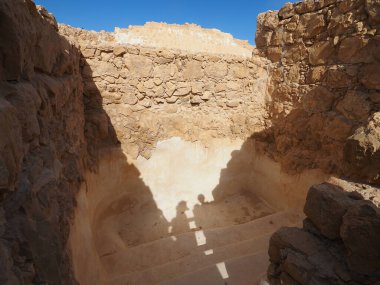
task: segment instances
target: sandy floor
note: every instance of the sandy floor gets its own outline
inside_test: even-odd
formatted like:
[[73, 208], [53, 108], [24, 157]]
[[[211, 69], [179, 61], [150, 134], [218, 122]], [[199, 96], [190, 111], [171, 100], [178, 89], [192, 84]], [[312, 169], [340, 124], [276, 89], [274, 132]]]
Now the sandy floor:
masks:
[[[117, 205], [114, 205], [113, 213], [101, 221], [98, 225], [98, 240], [103, 241], [108, 239], [101, 235], [118, 235], [127, 248], [135, 246], [170, 236], [174, 236], [186, 232], [219, 227], [224, 227], [244, 223], [273, 213], [273, 210], [265, 203], [250, 193], [244, 193], [231, 196], [218, 201], [204, 203], [202, 195], [199, 195], [199, 204], [195, 205], [193, 209], [189, 209], [186, 202], [181, 202], [176, 206], [177, 214], [171, 221], [167, 221], [153, 203], [148, 201], [140, 203], [140, 202], [127, 197], [119, 201]], [[105, 244], [101, 244], [100, 248], [110, 248]]]

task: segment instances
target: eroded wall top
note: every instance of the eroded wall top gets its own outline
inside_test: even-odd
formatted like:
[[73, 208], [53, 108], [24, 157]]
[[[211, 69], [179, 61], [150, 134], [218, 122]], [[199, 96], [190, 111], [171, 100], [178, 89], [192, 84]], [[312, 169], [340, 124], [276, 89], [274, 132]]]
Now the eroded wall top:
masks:
[[[152, 48], [178, 50], [188, 53], [204, 53], [222, 55], [228, 55], [246, 58], [251, 58], [254, 47], [248, 44], [248, 41], [234, 39], [231, 34], [225, 33], [215, 29], [206, 29], [194, 24], [187, 24], [183, 25], [149, 22], [142, 26], [130, 26], [127, 28], [115, 28], [115, 32], [96, 32], [77, 29], [75, 37], [83, 41], [87, 41], [87, 44], [98, 45], [102, 44], [107, 45], [132, 45]], [[69, 26], [60, 25], [60, 29], [63, 30]]]

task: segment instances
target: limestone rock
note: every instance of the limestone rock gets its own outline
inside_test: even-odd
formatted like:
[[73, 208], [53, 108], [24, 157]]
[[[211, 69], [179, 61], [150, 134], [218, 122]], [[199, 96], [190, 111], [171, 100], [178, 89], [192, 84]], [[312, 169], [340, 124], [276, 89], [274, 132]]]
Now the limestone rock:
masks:
[[[332, 184], [325, 183], [320, 185], [312, 186], [309, 191], [305, 208], [307, 218], [304, 222], [303, 229], [293, 228], [283, 228], [279, 230], [271, 237], [269, 251], [271, 264], [268, 269], [269, 284], [300, 284], [304, 285], [311, 284], [375, 284], [379, 277], [379, 244], [377, 240], [380, 229], [380, 211], [372, 202], [364, 201], [362, 196], [358, 190], [361, 186], [353, 186], [353, 183], [347, 182], [344, 189]], [[331, 240], [331, 233], [335, 239]], [[353, 192], [349, 192], [350, 186]]]
[[329, 59], [334, 53], [334, 48], [333, 44], [329, 41], [324, 41], [326, 42], [318, 42], [308, 49], [309, 55], [309, 60], [310, 64], [315, 65], [319, 65], [328, 63]]
[[0, 120], [2, 128], [1, 128], [0, 132], [2, 140], [0, 142], [1, 180], [1, 192], [6, 191], [14, 191], [14, 185], [16, 181], [17, 177], [17, 173], [20, 171], [22, 155], [22, 141], [21, 126], [17, 119], [17, 115], [16, 110], [9, 102], [3, 99], [0, 99]]
[[138, 99], [134, 94], [128, 93], [124, 94], [123, 93], [122, 99], [123, 103], [130, 105], [135, 105], [138, 101]]
[[372, 25], [375, 25], [380, 23], [380, 3], [376, 0], [366, 0], [366, 5], [365, 5], [367, 12], [369, 16], [369, 20]]
[[370, 181], [380, 181], [380, 161], [378, 158], [380, 154], [380, 115], [378, 111], [377, 113], [373, 114], [366, 125], [357, 129], [352, 136], [348, 138], [344, 146], [344, 155], [346, 163], [347, 171], [356, 178], [367, 179]]
[[93, 57], [95, 55], [96, 49], [94, 48], [86, 48], [81, 51], [81, 52], [84, 57], [89, 58]]
[[287, 3], [279, 10], [279, 14], [278, 12], [280, 19], [284, 20], [282, 19], [285, 19], [290, 18], [295, 15], [294, 5], [291, 3]]
[[213, 94], [209, 91], [206, 91], [202, 93], [201, 98], [202, 100], [207, 101], [211, 99], [212, 95]]
[[282, 48], [280, 47], [269, 47], [267, 51], [267, 55], [269, 59], [273, 62], [279, 62], [282, 57]]
[[240, 102], [237, 100], [231, 100], [226, 102], [227, 107], [235, 108], [239, 106]]
[[152, 71], [153, 65], [152, 61], [148, 58], [143, 56], [137, 55], [128, 55], [126, 59], [125, 60], [125, 64], [128, 69], [130, 72], [130, 76], [135, 77], [148, 77], [150, 76]]
[[346, 118], [354, 120], [364, 121], [368, 119], [371, 108], [370, 103], [368, 102], [366, 94], [356, 91], [348, 91], [345, 96], [337, 105], [337, 110], [343, 114]]
[[191, 104], [193, 104], [197, 105], [201, 103], [203, 103], [203, 102], [200, 96], [199, 95], [195, 95], [193, 96], [192, 96], [190, 100]]
[[323, 87], [319, 86], [310, 91], [310, 92], [303, 97], [303, 105], [306, 111], [310, 113], [314, 113], [325, 112], [331, 110], [332, 104], [334, 100], [334, 96], [330, 91]]
[[353, 78], [347, 74], [344, 70], [335, 68], [332, 68], [327, 71], [326, 78], [326, 82], [330, 88], [340, 88], [349, 87], [355, 84], [354, 78]]
[[209, 77], [217, 79], [225, 77], [227, 74], [228, 68], [226, 63], [224, 62], [218, 62], [216, 63], [208, 63], [210, 64], [206, 65], [205, 70], [206, 75], [211, 76]]
[[154, 67], [153, 74], [154, 77], [159, 78], [164, 81], [167, 81], [177, 73], [177, 69], [176, 65], [172, 64], [168, 64], [170, 65], [157, 65]]
[[189, 87], [180, 87], [175, 90], [173, 95], [176, 96], [184, 96], [188, 95], [191, 91], [191, 86], [187, 86]]
[[364, 48], [368, 42], [364, 38], [358, 37], [349, 37], [351, 38], [346, 38], [341, 41], [338, 51], [338, 59], [343, 62], [352, 63], [358, 63], [366, 60], [364, 59], [366, 58], [359, 58], [356, 56], [360, 51], [360, 50]]
[[113, 50], [114, 55], [117, 56], [121, 56], [127, 52], [127, 49], [125, 47], [121, 46], [116, 46]]
[[270, 29], [276, 29], [279, 23], [278, 13], [274, 12], [267, 12], [269, 13], [265, 13], [264, 16], [263, 26]]
[[322, 32], [325, 27], [325, 25], [324, 16], [320, 14], [316, 14], [309, 13], [301, 15], [300, 20], [298, 31], [302, 37], [309, 38], [310, 38], [314, 37]]
[[166, 98], [166, 102], [171, 104], [176, 102], [178, 99], [178, 97], [174, 96], [172, 97], [170, 97]]
[[310, 188], [305, 204], [304, 211], [307, 216], [323, 235], [331, 239], [339, 238], [340, 234], [340, 229], [342, 222], [342, 217], [353, 203], [350, 198], [346, 196], [342, 189], [333, 185], [326, 183], [318, 185], [315, 185]]
[[249, 75], [249, 71], [248, 67], [242, 64], [235, 64], [230, 67], [230, 71], [232, 76], [237, 78], [244, 79], [242, 78], [247, 78]]
[[380, 79], [379, 81], [380, 75], [380, 64], [374, 63], [372, 64], [365, 65], [361, 68], [359, 76], [361, 82], [366, 88], [371, 89], [375, 89], [380, 90]]
[[350, 208], [348, 210], [343, 217], [340, 233], [347, 252], [349, 266], [352, 271], [364, 274], [371, 274], [380, 272], [380, 244], [377, 239], [380, 235], [380, 210], [371, 203], [364, 202], [362, 203], [358, 203]]
[[285, 52], [283, 59], [285, 59], [287, 63], [293, 63], [298, 62], [302, 60], [307, 57], [307, 54], [308, 52], [306, 48], [303, 44], [293, 44], [286, 49]]
[[191, 61], [187, 63], [184, 69], [183, 74], [185, 80], [190, 80], [199, 79], [203, 77], [203, 71], [202, 67], [201, 62], [195, 61]]

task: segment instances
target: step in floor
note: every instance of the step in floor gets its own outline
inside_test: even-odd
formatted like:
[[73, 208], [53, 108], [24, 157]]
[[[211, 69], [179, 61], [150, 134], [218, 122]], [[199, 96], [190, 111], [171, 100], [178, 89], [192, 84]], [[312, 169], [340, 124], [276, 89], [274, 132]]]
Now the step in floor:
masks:
[[[257, 268], [244, 277], [250, 279], [253, 274], [256, 279], [264, 273], [268, 264], [267, 256], [268, 242], [271, 234], [281, 226], [293, 225], [301, 219], [298, 215], [282, 212], [277, 212], [263, 201], [250, 193], [242, 193], [208, 203], [201, 202], [189, 210], [185, 204], [177, 206], [177, 215], [170, 222], [162, 217], [152, 205], [142, 204], [128, 200], [130, 208], [123, 208], [104, 218], [99, 224], [98, 252], [104, 269], [108, 277], [108, 284], [116, 285], [127, 284], [131, 285], [176, 284], [174, 280], [178, 280], [179, 284], [188, 284], [187, 278], [197, 278], [200, 283], [195, 282], [191, 284], [238, 284], [242, 285], [246, 283], [237, 283], [240, 277], [235, 273], [244, 270], [237, 265], [252, 261]], [[221, 274], [221, 270], [227, 270], [229, 278]], [[208, 276], [201, 278], [204, 274]]]
[[201, 270], [190, 273], [171, 280], [165, 281], [158, 284], [162, 285], [261, 285], [260, 282], [264, 271], [266, 271], [269, 264], [268, 256], [266, 251], [263, 250], [258, 253], [242, 256], [211, 265]]
[[[205, 232], [207, 243], [199, 247], [186, 247], [185, 241], [191, 239], [191, 233], [185, 233], [178, 237], [179, 244], [165, 244], [163, 239], [113, 255], [105, 257], [107, 260], [104, 264], [108, 264], [107, 270], [111, 276], [109, 284], [141, 284], [156, 284], [194, 272], [200, 271], [205, 268], [211, 268], [231, 259], [235, 259], [248, 254], [260, 256], [255, 262], [260, 269], [266, 268], [255, 275], [256, 277], [261, 276], [268, 266], [268, 261], [267, 252], [269, 240], [272, 233], [281, 226], [290, 226], [300, 221], [300, 216], [283, 212], [279, 212], [244, 224], [207, 230]], [[260, 258], [262, 253], [264, 253], [265, 258]], [[178, 253], [179, 249], [183, 249]]]

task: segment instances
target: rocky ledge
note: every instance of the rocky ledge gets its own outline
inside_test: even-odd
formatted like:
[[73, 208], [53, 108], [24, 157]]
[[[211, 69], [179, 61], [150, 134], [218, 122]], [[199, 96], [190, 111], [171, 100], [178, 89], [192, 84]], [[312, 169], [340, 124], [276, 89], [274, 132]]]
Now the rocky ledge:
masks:
[[[380, 244], [378, 240], [380, 233], [380, 210], [375, 201], [366, 200], [360, 192], [369, 193], [367, 187], [362, 185], [353, 189], [344, 189], [336, 185], [328, 183], [318, 185], [312, 186], [309, 191], [304, 209], [306, 216], [302, 229], [296, 228], [282, 228], [271, 237], [269, 251], [271, 264], [268, 270], [268, 277], [271, 285], [283, 284], [292, 285], [315, 285], [319, 284], [330, 285], [346, 284], [355, 285], [380, 285]], [[370, 187], [373, 191], [379, 191]]]

